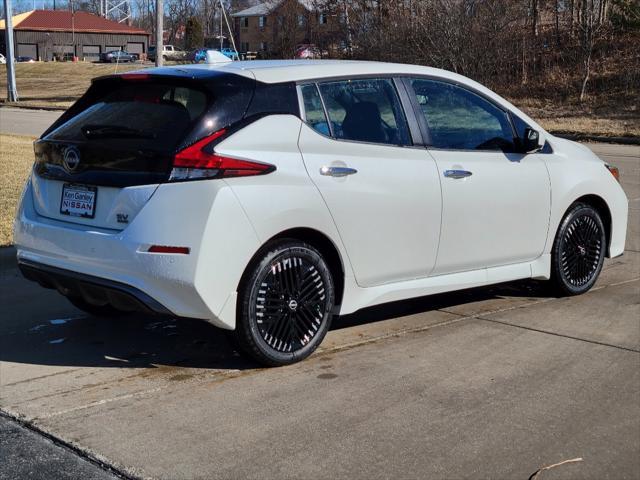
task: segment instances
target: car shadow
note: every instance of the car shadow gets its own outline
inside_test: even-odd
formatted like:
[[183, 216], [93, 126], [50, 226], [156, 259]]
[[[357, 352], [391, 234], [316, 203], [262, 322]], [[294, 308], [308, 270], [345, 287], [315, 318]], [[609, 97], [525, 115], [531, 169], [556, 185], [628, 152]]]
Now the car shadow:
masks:
[[[155, 368], [161, 366], [171, 366], [188, 368], [241, 370], [259, 368], [259, 365], [240, 354], [229, 334], [205, 321], [194, 319], [159, 317], [132, 314], [116, 318], [100, 318], [86, 315], [50, 320], [20, 329], [8, 330], [6, 326], [0, 326], [0, 361], [37, 365], [133, 368]], [[543, 289], [532, 282], [517, 282], [495, 286], [479, 288], [391, 303], [365, 309], [353, 314], [337, 317], [333, 321], [332, 330], [338, 330], [357, 325], [369, 324], [397, 317], [421, 313], [508, 296], [531, 297], [545, 296]]]
[[408, 300], [393, 302], [360, 310], [354, 313], [336, 318], [333, 323], [332, 330], [340, 329], [365, 324], [378, 322], [398, 317], [412, 315], [484, 301], [508, 297], [524, 297], [537, 298], [550, 296], [549, 290], [545, 282], [538, 282], [530, 280], [524, 280], [500, 284], [420, 297]]

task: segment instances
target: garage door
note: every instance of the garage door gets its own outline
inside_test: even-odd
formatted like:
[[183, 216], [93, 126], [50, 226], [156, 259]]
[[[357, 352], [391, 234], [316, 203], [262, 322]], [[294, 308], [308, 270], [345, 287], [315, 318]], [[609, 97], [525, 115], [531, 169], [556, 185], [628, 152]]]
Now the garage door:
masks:
[[17, 44], [17, 56], [24, 56], [31, 57], [37, 60], [38, 59], [37, 44]]
[[136, 53], [141, 55], [144, 51], [144, 44], [142, 43], [128, 43], [127, 46], [126, 50], [130, 53]]
[[100, 46], [92, 46], [84, 45], [82, 51], [83, 57], [87, 60], [91, 61], [95, 61], [99, 60], [100, 48]]

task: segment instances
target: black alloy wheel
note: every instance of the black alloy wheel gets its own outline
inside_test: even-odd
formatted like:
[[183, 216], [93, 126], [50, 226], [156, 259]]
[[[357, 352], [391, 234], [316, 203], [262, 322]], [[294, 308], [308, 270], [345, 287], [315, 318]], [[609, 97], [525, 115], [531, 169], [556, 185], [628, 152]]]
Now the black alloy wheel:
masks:
[[299, 361], [310, 355], [322, 341], [330, 326], [334, 304], [334, 282], [327, 265], [319, 252], [310, 245], [294, 240], [285, 240], [270, 245], [248, 271], [248, 275], [241, 289], [237, 315], [236, 338], [241, 348], [258, 362], [268, 366], [281, 366]]
[[579, 203], [572, 206], [565, 216], [557, 233], [554, 244], [553, 253], [552, 279], [559, 293], [566, 295], [577, 295], [587, 292], [595, 283], [602, 268], [607, 247], [605, 229], [599, 213], [590, 205]]

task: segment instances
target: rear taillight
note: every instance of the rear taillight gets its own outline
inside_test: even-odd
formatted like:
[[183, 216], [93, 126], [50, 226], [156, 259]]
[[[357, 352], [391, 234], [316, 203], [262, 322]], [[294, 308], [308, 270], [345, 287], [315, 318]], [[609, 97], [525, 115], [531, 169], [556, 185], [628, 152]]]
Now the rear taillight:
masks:
[[620, 173], [618, 168], [614, 166], [607, 164], [605, 164], [605, 166], [618, 182], [620, 182]]
[[276, 169], [274, 165], [221, 155], [215, 152], [214, 147], [226, 134], [228, 130], [222, 129], [182, 150], [174, 156], [173, 167], [169, 181], [175, 181], [219, 178], [226, 178], [252, 176], [268, 174]]

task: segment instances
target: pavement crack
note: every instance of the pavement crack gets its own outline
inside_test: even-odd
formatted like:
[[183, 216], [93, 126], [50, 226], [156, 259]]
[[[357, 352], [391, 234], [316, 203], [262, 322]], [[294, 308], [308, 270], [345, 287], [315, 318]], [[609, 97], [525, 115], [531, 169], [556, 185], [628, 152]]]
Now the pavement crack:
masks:
[[109, 398], [103, 399], [97, 401], [71, 408], [54, 412], [37, 417], [38, 420], [48, 419], [54, 417], [98, 406], [117, 401], [129, 399], [158, 392], [169, 388], [168, 384], [163, 386], [154, 388]]
[[524, 326], [496, 319], [486, 318], [482, 316], [477, 316], [476, 319], [503, 325], [509, 326], [526, 330], [550, 335], [558, 337], [570, 339], [592, 344], [614, 348], [620, 350], [636, 353], [640, 353], [640, 350], [599, 341], [595, 340], [591, 340], [574, 336], [554, 332], [547, 330]]
[[60, 438], [55, 436], [39, 427], [33, 423], [8, 412], [0, 408], [0, 415], [8, 420], [13, 422], [34, 433], [49, 440], [55, 445], [67, 450], [88, 462], [113, 475], [123, 480], [141, 480], [141, 477], [133, 475], [111, 464], [105, 459]]
[[13, 382], [1, 385], [3, 387], [7, 387], [25, 383], [30, 383], [36, 380], [39, 380], [55, 376], [62, 375], [75, 372], [82, 369], [78, 368], [73, 368], [75, 369], [66, 370], [45, 375], [33, 377], [26, 379]]

